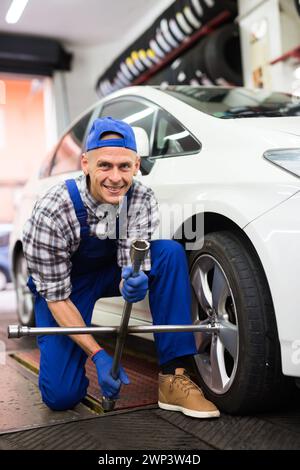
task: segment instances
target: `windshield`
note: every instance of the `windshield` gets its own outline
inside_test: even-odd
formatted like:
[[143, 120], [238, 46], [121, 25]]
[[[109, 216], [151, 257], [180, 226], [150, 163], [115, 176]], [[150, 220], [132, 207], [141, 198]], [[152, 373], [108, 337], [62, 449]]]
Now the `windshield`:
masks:
[[162, 91], [175, 97], [180, 100], [201, 111], [212, 116], [225, 119], [260, 117], [300, 116], [300, 98], [286, 93], [274, 92], [258, 89], [253, 90], [242, 88], [228, 88], [214, 87], [210, 88], [190, 86], [170, 86]]

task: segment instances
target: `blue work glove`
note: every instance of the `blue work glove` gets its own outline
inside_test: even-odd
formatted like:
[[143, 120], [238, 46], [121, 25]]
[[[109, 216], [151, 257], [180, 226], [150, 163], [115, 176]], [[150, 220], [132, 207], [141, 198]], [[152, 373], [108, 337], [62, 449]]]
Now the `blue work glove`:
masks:
[[111, 375], [111, 371], [113, 363], [113, 358], [102, 349], [92, 356], [92, 360], [96, 366], [99, 384], [101, 388], [103, 396], [109, 398], [118, 398], [118, 394], [122, 383], [128, 385], [130, 381], [127, 375], [122, 367], [120, 367], [119, 372], [119, 378], [115, 380], [113, 378]]
[[146, 274], [141, 270], [135, 277], [132, 276], [133, 272], [133, 266], [129, 266], [122, 269], [122, 277], [124, 280], [123, 286], [121, 290], [122, 295], [125, 300], [131, 303], [135, 303], [144, 299], [147, 293], [148, 287], [148, 278]]

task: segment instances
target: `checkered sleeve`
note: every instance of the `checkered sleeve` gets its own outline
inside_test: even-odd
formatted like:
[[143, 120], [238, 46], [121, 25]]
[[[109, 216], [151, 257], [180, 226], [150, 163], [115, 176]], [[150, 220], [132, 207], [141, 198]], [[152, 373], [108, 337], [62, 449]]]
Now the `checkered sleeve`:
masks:
[[67, 299], [72, 290], [70, 278], [71, 266], [70, 255], [66, 238], [63, 231], [60, 227], [59, 221], [44, 209], [36, 208], [31, 217], [24, 226], [23, 235], [23, 247], [24, 253], [27, 263], [28, 271], [35, 283], [37, 291], [48, 301], [55, 301]]
[[[152, 189], [146, 187], [138, 183], [134, 189], [128, 213], [127, 237], [118, 240], [118, 263], [121, 267], [131, 265], [130, 252], [130, 247], [133, 240], [138, 239], [143, 239], [150, 240], [155, 238], [155, 233], [159, 225], [159, 215], [158, 204]], [[142, 270], [149, 271], [151, 268], [151, 262], [150, 251], [142, 266]]]

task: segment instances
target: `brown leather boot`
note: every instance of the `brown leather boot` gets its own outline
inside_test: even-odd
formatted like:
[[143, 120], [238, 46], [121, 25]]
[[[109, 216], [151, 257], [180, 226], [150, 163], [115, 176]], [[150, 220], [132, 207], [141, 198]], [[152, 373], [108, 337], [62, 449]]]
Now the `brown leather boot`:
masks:
[[199, 418], [206, 418], [219, 417], [220, 413], [214, 404], [205, 398], [201, 389], [191, 380], [189, 376], [185, 374], [185, 369], [181, 368], [177, 368], [175, 371], [175, 375], [169, 375], [159, 374], [159, 399], [158, 404], [161, 409], [172, 411], [179, 411], [188, 416]]

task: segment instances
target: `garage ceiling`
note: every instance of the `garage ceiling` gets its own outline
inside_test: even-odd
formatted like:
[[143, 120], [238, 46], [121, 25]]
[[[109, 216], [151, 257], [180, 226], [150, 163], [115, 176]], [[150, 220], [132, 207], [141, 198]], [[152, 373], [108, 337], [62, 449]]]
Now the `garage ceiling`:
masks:
[[92, 45], [112, 42], [120, 39], [119, 35], [127, 34], [146, 16], [153, 14], [149, 21], [149, 25], [172, 1], [162, 0], [59, 0], [29, 0], [21, 18], [17, 24], [7, 24], [4, 19], [12, 0], [0, 0], [0, 32], [39, 35], [54, 38], [70, 44]]

